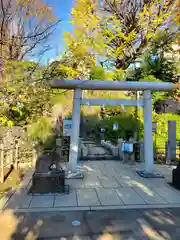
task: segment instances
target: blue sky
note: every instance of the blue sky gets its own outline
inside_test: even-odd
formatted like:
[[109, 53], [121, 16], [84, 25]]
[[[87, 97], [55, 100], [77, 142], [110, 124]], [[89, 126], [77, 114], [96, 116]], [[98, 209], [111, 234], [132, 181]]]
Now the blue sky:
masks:
[[49, 59], [50, 60], [54, 59], [63, 52], [64, 48], [64, 40], [63, 38], [64, 32], [71, 31], [72, 31], [72, 26], [70, 23], [71, 11], [73, 4], [73, 0], [46, 0], [47, 4], [51, 7], [52, 7], [54, 14], [57, 18], [62, 20], [59, 24], [58, 28], [57, 28], [55, 33], [52, 38], [51, 42], [52, 50], [46, 52], [43, 58], [42, 62], [46, 63]]

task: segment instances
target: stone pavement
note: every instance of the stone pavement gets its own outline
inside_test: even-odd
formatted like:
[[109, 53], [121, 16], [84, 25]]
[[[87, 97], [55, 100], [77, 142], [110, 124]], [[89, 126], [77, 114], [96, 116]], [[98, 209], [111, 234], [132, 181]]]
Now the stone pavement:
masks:
[[[45, 212], [16, 213], [5, 210], [0, 216], [1, 231], [0, 232], [0, 239], [5, 240], [49, 240], [180, 240], [180, 209], [172, 209], [138, 209], [91, 211]], [[78, 222], [74, 226], [74, 221]]]
[[143, 169], [143, 164], [130, 165], [117, 161], [88, 161], [81, 163], [81, 168], [84, 173], [84, 179], [75, 180], [66, 180], [66, 184], [70, 184], [70, 191], [69, 195], [61, 194], [37, 195], [27, 194], [28, 190], [31, 186], [31, 179], [33, 170], [29, 171], [25, 177], [19, 189], [15, 192], [11, 191], [7, 196], [0, 200], [0, 206], [2, 210], [12, 209], [13, 211], [20, 212], [62, 211], [95, 210], [120, 209], [124, 209], [159, 208], [180, 207], [180, 191], [174, 189], [167, 183], [171, 181], [172, 171], [172, 166], [156, 165], [156, 170], [166, 177], [163, 179], [146, 179], [142, 178], [136, 173], [136, 169]]

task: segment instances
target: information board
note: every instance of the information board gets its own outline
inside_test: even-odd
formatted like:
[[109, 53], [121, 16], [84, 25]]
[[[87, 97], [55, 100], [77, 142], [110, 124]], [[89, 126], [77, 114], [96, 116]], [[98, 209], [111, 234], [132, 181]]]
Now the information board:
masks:
[[64, 119], [63, 122], [63, 136], [71, 136], [72, 128], [72, 119]]

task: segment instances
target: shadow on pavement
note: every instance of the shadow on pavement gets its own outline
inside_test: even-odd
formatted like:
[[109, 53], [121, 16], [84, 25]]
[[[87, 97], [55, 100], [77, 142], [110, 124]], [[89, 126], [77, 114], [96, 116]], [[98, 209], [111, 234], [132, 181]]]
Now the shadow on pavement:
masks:
[[[138, 239], [142, 240], [149, 239], [153, 239], [157, 240], [161, 239], [170, 240], [179, 239], [180, 233], [180, 209], [174, 209], [156, 209], [120, 210], [89, 211], [59, 212], [37, 212], [19, 213], [9, 209], [2, 211], [0, 218], [0, 224], [1, 228], [0, 235], [0, 239], [5, 240], [19, 240], [23, 239], [32, 240], [37, 239], [41, 240], [72, 239], [96, 239], [100, 240], [129, 239]], [[81, 224], [78, 226], [74, 226], [72, 221], [77, 221]]]

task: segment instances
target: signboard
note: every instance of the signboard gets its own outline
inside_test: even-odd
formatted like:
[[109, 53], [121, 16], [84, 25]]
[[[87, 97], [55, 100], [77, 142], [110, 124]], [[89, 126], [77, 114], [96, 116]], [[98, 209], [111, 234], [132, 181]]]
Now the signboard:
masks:
[[113, 130], [118, 130], [118, 125], [119, 124], [115, 123], [113, 125]]
[[72, 120], [70, 119], [64, 119], [63, 122], [63, 136], [71, 136], [72, 126]]
[[157, 129], [157, 122], [153, 122], [152, 125], [152, 132], [156, 133]]

